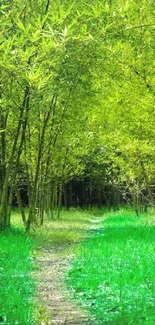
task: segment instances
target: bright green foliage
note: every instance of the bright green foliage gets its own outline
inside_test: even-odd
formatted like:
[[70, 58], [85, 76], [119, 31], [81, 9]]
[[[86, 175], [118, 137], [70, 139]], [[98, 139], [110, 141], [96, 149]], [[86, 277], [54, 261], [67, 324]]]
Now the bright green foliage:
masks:
[[0, 241], [0, 314], [1, 324], [6, 325], [29, 325], [34, 324], [33, 312], [34, 312], [33, 303], [34, 279], [33, 281], [30, 273], [32, 270], [32, 258], [31, 254], [32, 244], [31, 240], [23, 234], [16, 230], [6, 233], [1, 234]]
[[146, 222], [144, 217], [138, 218], [130, 212], [120, 211], [112, 214], [105, 222], [104, 229], [95, 233], [94, 237], [87, 241], [82, 245], [78, 256], [69, 272], [68, 284], [73, 288], [75, 295], [81, 302], [95, 317], [97, 324], [126, 325], [132, 324], [151, 325], [155, 324], [155, 231], [154, 226], [149, 226]]
[[[11, 2], [7, 1], [1, 6], [0, 21], [2, 27], [1, 36], [2, 41], [0, 49], [1, 60], [0, 87], [0, 189], [0, 198], [1, 202], [0, 213], [0, 227], [4, 228], [10, 225], [10, 217], [7, 208], [12, 202], [12, 197], [8, 198], [8, 187], [14, 193], [22, 182], [28, 187], [30, 212], [27, 230], [34, 220], [38, 219], [42, 224], [44, 212], [49, 212], [53, 207], [61, 205], [63, 184], [75, 177], [81, 177], [85, 170], [86, 163], [94, 162], [93, 154], [98, 146], [104, 148], [100, 157], [95, 157], [97, 165], [95, 171], [101, 181], [102, 186], [111, 184], [123, 187], [124, 193], [127, 188], [134, 204], [139, 205], [139, 198], [145, 196], [145, 202], [154, 205], [154, 197], [152, 191], [155, 170], [154, 163], [155, 157], [154, 142], [155, 106], [154, 71], [155, 66], [154, 55], [155, 38], [154, 11], [154, 1], [138, 1], [108, 0], [78, 1], [58, 0], [28, 1], [24, 2], [20, 0]], [[93, 169], [90, 176], [94, 177]]]

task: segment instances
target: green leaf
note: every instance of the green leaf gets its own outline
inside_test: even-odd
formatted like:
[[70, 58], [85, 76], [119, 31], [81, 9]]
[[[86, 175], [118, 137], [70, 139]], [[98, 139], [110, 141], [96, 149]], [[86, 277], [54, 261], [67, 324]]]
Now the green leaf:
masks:
[[19, 18], [18, 20], [14, 20], [17, 25], [19, 28], [20, 29], [24, 31], [25, 31], [25, 28], [21, 20]]

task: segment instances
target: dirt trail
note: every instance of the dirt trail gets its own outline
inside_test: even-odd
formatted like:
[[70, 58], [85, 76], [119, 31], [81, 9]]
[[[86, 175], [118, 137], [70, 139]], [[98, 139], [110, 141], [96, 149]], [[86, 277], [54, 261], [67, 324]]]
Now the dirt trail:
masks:
[[[76, 302], [73, 298], [71, 291], [68, 291], [65, 285], [64, 280], [64, 276], [66, 272], [69, 267], [70, 263], [75, 257], [73, 254], [63, 255], [63, 251], [67, 248], [60, 247], [56, 250], [57, 249], [42, 250], [41, 255], [37, 257], [38, 273], [36, 274], [38, 282], [38, 295], [37, 299], [41, 305], [45, 307], [49, 316], [47, 320], [39, 323], [42, 325], [79, 325], [95, 325], [95, 320], [92, 319], [86, 310], [82, 309]], [[91, 219], [92, 225], [89, 229], [94, 230], [99, 228], [98, 223], [100, 222], [93, 219]]]

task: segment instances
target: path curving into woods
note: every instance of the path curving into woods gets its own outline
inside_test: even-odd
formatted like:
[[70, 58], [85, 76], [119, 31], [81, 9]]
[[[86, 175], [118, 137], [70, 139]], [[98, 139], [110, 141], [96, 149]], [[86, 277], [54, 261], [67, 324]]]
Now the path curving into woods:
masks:
[[[43, 249], [41, 250], [41, 254], [37, 255], [37, 260], [38, 270], [36, 274], [38, 284], [37, 297], [40, 306], [44, 306], [48, 316], [47, 319], [40, 322], [39, 325], [92, 325], [96, 324], [95, 320], [89, 315], [86, 309], [85, 310], [77, 303], [73, 297], [72, 292], [67, 289], [64, 280], [65, 275], [70, 266], [71, 262], [75, 257], [75, 255], [70, 253], [66, 254], [66, 247], [57, 247], [59, 248]], [[99, 229], [99, 223], [100, 221], [92, 219], [92, 225], [90, 228], [90, 236], [92, 235], [92, 231]]]

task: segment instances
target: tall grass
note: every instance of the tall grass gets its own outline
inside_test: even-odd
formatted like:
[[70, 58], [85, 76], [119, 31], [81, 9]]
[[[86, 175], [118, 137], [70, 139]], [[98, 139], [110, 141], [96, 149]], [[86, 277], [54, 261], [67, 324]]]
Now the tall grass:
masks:
[[74, 291], [75, 295], [83, 304], [95, 317], [98, 324], [102, 325], [106, 324], [111, 325], [115, 325], [144, 324], [151, 325], [155, 324], [155, 226], [147, 224], [146, 216], [138, 217], [132, 213], [123, 210], [115, 213], [107, 213], [107, 218], [104, 224], [104, 229], [101, 231], [97, 231], [95, 236], [87, 241], [82, 245], [78, 256], [69, 272], [67, 281], [69, 285]]
[[53, 219], [49, 218], [45, 218], [44, 226], [37, 228], [33, 231], [32, 230], [32, 235], [36, 243], [37, 247], [48, 249], [55, 248], [59, 246], [69, 246], [73, 245], [86, 238], [88, 229], [92, 227], [91, 219], [95, 217], [97, 218], [99, 213], [97, 209], [94, 208], [90, 210], [84, 210], [76, 208], [71, 208], [68, 210], [62, 209], [60, 217], [60, 220]]
[[26, 235], [20, 231], [16, 229], [5, 233], [1, 233], [0, 238], [0, 324], [7, 325], [29, 325], [34, 324], [33, 315], [33, 303], [32, 299], [34, 290], [34, 284], [31, 275], [32, 267], [32, 256], [31, 258], [32, 243], [31, 239], [26, 237]]
[[[93, 209], [89, 211], [73, 208], [68, 211], [63, 209], [60, 216], [60, 220], [52, 220], [50, 216], [45, 218], [45, 223], [43, 227], [33, 227], [28, 237], [25, 235], [24, 228], [18, 209], [13, 209], [11, 219], [13, 228], [8, 232], [0, 234], [0, 314], [0, 324], [5, 325], [30, 325], [39, 323], [37, 312], [40, 314], [40, 307], [34, 306], [33, 297], [35, 290], [33, 275], [31, 273], [33, 266], [31, 254], [32, 254], [33, 248], [41, 248], [40, 252], [44, 251], [41, 249], [56, 249], [60, 246], [64, 248], [66, 247], [66, 254], [70, 249], [73, 253], [73, 246], [87, 236], [87, 231], [92, 225], [90, 219], [98, 216], [98, 209]], [[46, 323], [45, 313], [42, 316]], [[29, 210], [25, 210], [26, 215]]]

